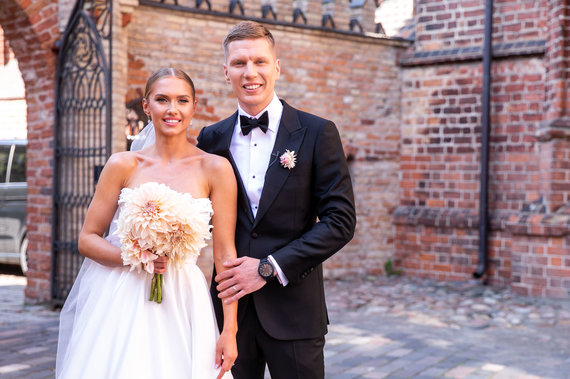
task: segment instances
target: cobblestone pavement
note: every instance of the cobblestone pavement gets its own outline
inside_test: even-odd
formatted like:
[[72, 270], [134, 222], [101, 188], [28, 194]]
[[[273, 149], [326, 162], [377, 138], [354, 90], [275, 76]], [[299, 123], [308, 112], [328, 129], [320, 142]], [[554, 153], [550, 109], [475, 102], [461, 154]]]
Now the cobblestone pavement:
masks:
[[[513, 295], [510, 291], [489, 288], [476, 282], [445, 283], [402, 277], [381, 277], [358, 280], [327, 281], [326, 286], [331, 324], [325, 349], [326, 379], [380, 378], [570, 378], [570, 305], [568, 301], [527, 298]], [[25, 278], [14, 275], [0, 275], [0, 378], [53, 378], [58, 325], [58, 312], [43, 306], [23, 306], [23, 290]]]
[[506, 290], [491, 289], [476, 282], [446, 283], [401, 277], [382, 277], [359, 281], [331, 281], [327, 283], [327, 297], [332, 325], [327, 339], [326, 358], [327, 378], [336, 379], [363, 378], [548, 378], [570, 378], [570, 306], [569, 301], [539, 299], [516, 296]]

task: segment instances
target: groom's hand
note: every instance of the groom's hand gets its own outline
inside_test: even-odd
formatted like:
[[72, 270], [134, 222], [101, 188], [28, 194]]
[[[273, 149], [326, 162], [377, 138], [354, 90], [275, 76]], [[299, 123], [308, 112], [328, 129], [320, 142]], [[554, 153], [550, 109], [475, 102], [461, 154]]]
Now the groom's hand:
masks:
[[228, 269], [216, 275], [215, 280], [218, 284], [216, 288], [219, 292], [218, 297], [226, 304], [230, 304], [238, 300], [242, 297], [258, 290], [264, 286], [267, 282], [258, 274], [259, 259], [248, 257], [240, 257], [225, 262], [223, 266]]

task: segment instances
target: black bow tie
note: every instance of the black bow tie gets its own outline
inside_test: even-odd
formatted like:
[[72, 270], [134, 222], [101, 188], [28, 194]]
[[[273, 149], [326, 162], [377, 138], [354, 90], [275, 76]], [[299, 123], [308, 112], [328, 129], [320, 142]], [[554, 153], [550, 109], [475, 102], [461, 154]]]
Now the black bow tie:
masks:
[[243, 135], [248, 135], [253, 128], [259, 127], [265, 134], [268, 129], [268, 113], [266, 110], [258, 119], [252, 118], [246, 116], [240, 115], [240, 124]]

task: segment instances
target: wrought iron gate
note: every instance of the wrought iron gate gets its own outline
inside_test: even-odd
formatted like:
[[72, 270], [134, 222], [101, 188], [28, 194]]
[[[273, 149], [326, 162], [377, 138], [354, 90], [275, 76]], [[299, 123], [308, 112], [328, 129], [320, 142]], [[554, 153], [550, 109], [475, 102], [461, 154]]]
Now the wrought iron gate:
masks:
[[59, 55], [57, 72], [55, 121], [53, 217], [52, 232], [52, 299], [55, 305], [63, 304], [78, 272], [83, 259], [77, 249], [77, 239], [100, 172], [111, 151], [111, 47], [112, 25], [112, 0], [77, 0], [65, 32]]

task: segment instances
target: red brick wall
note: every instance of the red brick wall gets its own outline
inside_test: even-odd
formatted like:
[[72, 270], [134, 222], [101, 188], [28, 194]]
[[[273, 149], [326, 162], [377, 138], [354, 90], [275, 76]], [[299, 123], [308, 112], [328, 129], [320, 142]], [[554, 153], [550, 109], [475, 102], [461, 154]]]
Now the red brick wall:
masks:
[[550, 3], [550, 11], [547, 24], [548, 28], [545, 56], [546, 75], [545, 96], [545, 110], [544, 121], [538, 135], [545, 146], [542, 153], [542, 166], [544, 182], [548, 183], [544, 187], [549, 208], [554, 210], [570, 202], [570, 175], [569, 171], [570, 165], [568, 157], [568, 146], [570, 118], [570, 69], [570, 0], [557, 0]]
[[[498, 284], [511, 284], [516, 291], [531, 295], [569, 297], [570, 291], [570, 196], [570, 120], [568, 110], [568, 57], [570, 1], [526, 1], [505, 0], [494, 1], [493, 22], [494, 59], [492, 66], [489, 184], [489, 252], [490, 264], [485, 280]], [[407, 274], [449, 280], [468, 280], [478, 264], [479, 233], [478, 227], [481, 136], [482, 50], [485, 0], [444, 1], [426, 0], [416, 2], [416, 43], [402, 58], [402, 140], [400, 198], [393, 219], [396, 225], [394, 260]]]
[[[484, 32], [485, 0], [417, 0], [416, 5], [416, 40], [415, 49], [423, 51], [431, 51], [443, 49], [474, 46], [482, 45]], [[549, 0], [494, 0], [494, 16], [493, 43], [508, 42], [516, 42], [540, 39], [544, 39], [548, 18]]]
[[[400, 204], [414, 206], [425, 206], [437, 208], [473, 208], [478, 204], [479, 182], [479, 160], [477, 155], [480, 151], [482, 72], [481, 66], [478, 62], [460, 65], [442, 65], [404, 70], [402, 85], [405, 93], [405, 99], [403, 104], [402, 177], [400, 192]], [[491, 177], [491, 208], [518, 210], [526, 203], [534, 201], [539, 197], [539, 184], [540, 168], [536, 156], [536, 131], [542, 118], [544, 97], [544, 67], [539, 59], [521, 59], [496, 62], [493, 67], [492, 92], [492, 116], [490, 173]]]
[[30, 260], [26, 293], [26, 298], [36, 302], [50, 300], [51, 252], [52, 162], [53, 152], [52, 148], [54, 111], [54, 87], [56, 60], [57, 56], [52, 50], [55, 41], [59, 36], [57, 15], [58, 11], [56, 0], [0, 0], [0, 23], [4, 31], [4, 37], [9, 41], [19, 63], [26, 89], [28, 136], [27, 178], [28, 182], [27, 215], [27, 224], [29, 244], [28, 251]]

